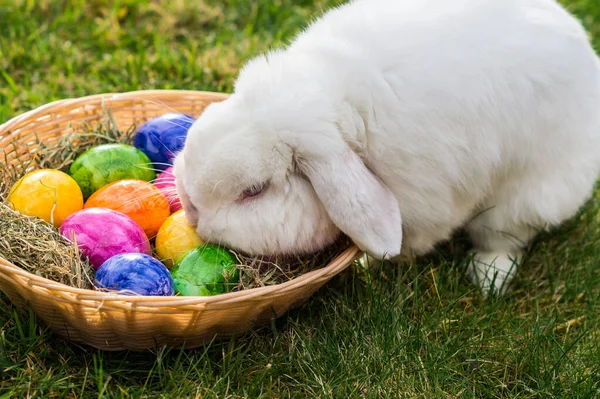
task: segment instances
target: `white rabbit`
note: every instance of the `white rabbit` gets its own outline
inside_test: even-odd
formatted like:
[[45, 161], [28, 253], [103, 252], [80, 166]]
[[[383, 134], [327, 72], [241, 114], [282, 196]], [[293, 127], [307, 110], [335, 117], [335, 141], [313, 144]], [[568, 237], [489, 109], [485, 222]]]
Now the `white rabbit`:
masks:
[[253, 254], [301, 253], [319, 250], [344, 232], [366, 253], [378, 259], [425, 254], [459, 228], [466, 226], [475, 245], [469, 275], [486, 293], [491, 290], [503, 293], [528, 242], [539, 230], [558, 225], [575, 214], [591, 194], [600, 170], [600, 63], [581, 24], [554, 0], [357, 0], [325, 13], [285, 49], [275, 50], [251, 60], [242, 70], [229, 99], [209, 106], [191, 127], [184, 148], [175, 161], [176, 186], [190, 221], [204, 239]]

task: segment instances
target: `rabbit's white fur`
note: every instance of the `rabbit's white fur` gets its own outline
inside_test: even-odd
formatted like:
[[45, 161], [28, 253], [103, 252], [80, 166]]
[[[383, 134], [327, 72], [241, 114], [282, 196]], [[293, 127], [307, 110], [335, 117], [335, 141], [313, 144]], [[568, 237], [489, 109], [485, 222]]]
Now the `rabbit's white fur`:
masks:
[[[240, 72], [231, 98], [208, 107], [190, 129], [184, 149], [174, 162], [178, 190], [190, 219], [202, 237], [252, 254], [312, 252], [333, 241], [342, 230], [364, 250], [377, 258], [422, 254], [466, 224], [476, 248], [469, 275], [485, 290], [500, 289], [511, 279], [524, 247], [538, 230], [556, 225], [573, 216], [591, 194], [600, 169], [600, 64], [580, 23], [553, 0], [358, 0], [332, 10], [317, 20], [285, 50], [276, 50], [252, 60]], [[240, 200], [243, 189], [268, 181], [268, 187], [257, 197]]]

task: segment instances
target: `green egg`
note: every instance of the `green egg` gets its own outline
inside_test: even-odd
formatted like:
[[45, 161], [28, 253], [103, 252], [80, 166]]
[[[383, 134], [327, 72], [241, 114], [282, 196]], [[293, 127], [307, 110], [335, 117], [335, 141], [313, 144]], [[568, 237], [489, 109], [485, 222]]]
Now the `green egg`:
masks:
[[237, 262], [236, 258], [227, 250], [219, 246], [212, 244], [204, 244], [188, 252], [177, 261], [171, 270], [174, 281], [175, 291], [182, 296], [210, 296], [229, 292], [233, 286], [239, 282], [239, 271], [236, 266]]
[[70, 168], [69, 173], [78, 184], [81, 189], [85, 199], [92, 195], [95, 191], [112, 182], [124, 179], [136, 179], [148, 181], [153, 181], [156, 177], [151, 161], [143, 152], [130, 145], [112, 143], [97, 146], [89, 149], [76, 158]]

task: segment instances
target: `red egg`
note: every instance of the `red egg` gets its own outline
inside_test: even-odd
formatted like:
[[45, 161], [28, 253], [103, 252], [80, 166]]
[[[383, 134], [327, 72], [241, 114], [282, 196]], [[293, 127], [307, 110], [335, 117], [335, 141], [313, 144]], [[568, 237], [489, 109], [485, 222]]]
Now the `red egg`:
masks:
[[167, 199], [170, 205], [170, 209], [172, 213], [174, 213], [182, 209], [182, 206], [177, 194], [176, 189], [175, 177], [173, 173], [173, 167], [171, 166], [164, 170], [158, 177], [154, 182], [154, 185], [160, 189], [163, 194]]

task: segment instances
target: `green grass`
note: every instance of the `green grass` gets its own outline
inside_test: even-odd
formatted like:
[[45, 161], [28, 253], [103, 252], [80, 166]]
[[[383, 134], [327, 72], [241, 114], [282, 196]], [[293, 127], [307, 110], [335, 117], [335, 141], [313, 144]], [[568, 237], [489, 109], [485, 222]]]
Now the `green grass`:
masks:
[[[465, 254], [465, 242], [461, 235], [428, 257], [398, 268], [377, 268], [367, 274], [356, 267], [333, 280], [303, 307], [266, 326], [230, 341], [218, 342], [192, 351], [158, 350], [153, 353], [109, 353], [78, 346], [57, 338], [28, 312], [15, 309], [4, 296], [0, 296], [0, 398], [50, 397], [281, 398], [379, 398], [400, 397], [423, 398], [600, 398], [600, 189], [581, 214], [555, 232], [539, 237], [532, 246], [526, 265], [521, 269], [511, 294], [501, 299], [482, 299], [464, 277], [461, 261]], [[110, 1], [0, 0], [0, 122], [52, 100], [108, 92], [160, 88], [228, 91], [241, 64], [256, 53], [288, 41], [316, 12], [337, 3], [325, 0], [223, 1], [182, 0], [167, 2], [132, 0]], [[564, 1], [583, 21], [600, 50], [600, 3], [596, 0]]]

